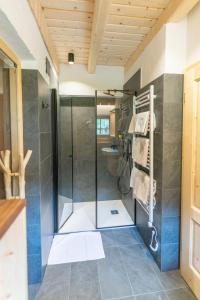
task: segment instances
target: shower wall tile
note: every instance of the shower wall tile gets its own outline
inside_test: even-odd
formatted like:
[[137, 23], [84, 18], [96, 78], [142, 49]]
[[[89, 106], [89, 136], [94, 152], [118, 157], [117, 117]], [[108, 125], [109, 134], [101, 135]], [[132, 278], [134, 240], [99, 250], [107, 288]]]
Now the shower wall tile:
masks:
[[28, 279], [31, 284], [34, 283], [38, 282], [38, 280], [40, 281], [42, 277], [41, 260], [41, 254], [31, 254], [29, 255], [28, 256]]
[[[26, 173], [27, 222], [28, 256], [28, 276], [29, 284], [37, 283], [41, 281], [50, 248], [50, 246], [53, 236], [53, 225], [52, 172], [52, 148], [51, 123], [50, 90], [48, 86], [37, 70], [23, 70], [22, 75], [23, 99], [24, 127], [24, 135], [25, 151], [30, 148], [33, 152], [30, 161], [27, 166]], [[48, 104], [49, 106], [44, 109], [43, 104]]]
[[178, 188], [166, 189], [164, 187], [163, 192], [163, 203], [162, 207], [163, 211], [163, 216], [167, 217], [171, 217], [180, 216], [181, 194], [181, 190], [179, 186]]
[[179, 251], [180, 251], [179, 247], [179, 243], [170, 244], [172, 243], [168, 243], [166, 244], [162, 244], [161, 247], [161, 255], [162, 259], [161, 266], [161, 271], [168, 272], [166, 271], [174, 270], [179, 268]]
[[[150, 84], [154, 84], [156, 97], [155, 102], [156, 129], [154, 136], [154, 177], [157, 182], [156, 205], [154, 211], [154, 224], [158, 232], [159, 249], [157, 253], [151, 252], [162, 271], [165, 271], [178, 268], [179, 264], [179, 243], [180, 221], [180, 199], [181, 177], [181, 170], [182, 120], [183, 90], [183, 76], [174, 74], [164, 74]], [[146, 244], [149, 246], [151, 237], [151, 229], [148, 228], [147, 223], [148, 219], [140, 206], [136, 204], [136, 220], [138, 228]], [[140, 91], [143, 92], [147, 86]]]
[[178, 243], [179, 241], [179, 229], [180, 221], [179, 217], [162, 217], [162, 234], [161, 232], [163, 242], [166, 244], [171, 243]]

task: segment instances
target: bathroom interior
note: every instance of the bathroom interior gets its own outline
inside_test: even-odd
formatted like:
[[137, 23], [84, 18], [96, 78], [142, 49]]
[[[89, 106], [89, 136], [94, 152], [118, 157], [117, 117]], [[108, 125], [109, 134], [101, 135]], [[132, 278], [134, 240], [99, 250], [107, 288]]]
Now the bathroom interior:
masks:
[[19, 0], [0, 0], [0, 300], [180, 300], [191, 300], [200, 299], [200, 254], [199, 250], [200, 220], [199, 186], [200, 182], [199, 145], [200, 122], [198, 116], [200, 112], [200, 42], [198, 38], [200, 23], [200, 1], [148, 0], [141, 1], [111, 0]]

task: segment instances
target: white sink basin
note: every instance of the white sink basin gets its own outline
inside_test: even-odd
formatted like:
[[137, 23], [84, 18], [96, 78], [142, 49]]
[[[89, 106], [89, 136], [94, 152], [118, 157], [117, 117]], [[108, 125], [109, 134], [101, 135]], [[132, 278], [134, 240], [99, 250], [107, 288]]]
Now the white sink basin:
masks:
[[100, 149], [104, 152], [111, 153], [118, 153], [119, 152], [118, 149], [114, 149], [110, 147], [108, 147]]

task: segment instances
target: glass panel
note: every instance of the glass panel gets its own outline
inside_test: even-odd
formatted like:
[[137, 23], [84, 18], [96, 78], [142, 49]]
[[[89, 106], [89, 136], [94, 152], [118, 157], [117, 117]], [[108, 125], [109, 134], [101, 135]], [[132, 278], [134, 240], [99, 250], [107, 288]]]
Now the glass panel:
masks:
[[[121, 150], [120, 141], [118, 137], [118, 131], [120, 115], [119, 108], [119, 99], [101, 99], [97, 101], [97, 227], [100, 228], [130, 225], [134, 224], [124, 205], [123, 197], [121, 192], [122, 188], [119, 187], [119, 166], [121, 162]], [[129, 192], [130, 186], [130, 167], [129, 162], [125, 159], [121, 173], [123, 174], [121, 181], [125, 180], [128, 184], [128, 187], [125, 192]], [[112, 131], [109, 129], [112, 128]]]
[[[6, 62], [6, 55], [4, 54], [0, 51], [0, 151], [7, 150], [11, 150], [11, 134], [10, 113], [10, 87], [9, 68], [10, 67]], [[0, 199], [6, 198], [5, 197], [5, 190], [4, 186], [3, 175], [1, 171], [0, 173]]]
[[58, 190], [59, 188], [58, 197], [58, 228], [62, 227], [73, 212], [73, 156], [72, 133], [72, 99], [62, 97], [60, 100], [59, 125], [59, 139], [58, 143], [59, 163], [59, 185]]

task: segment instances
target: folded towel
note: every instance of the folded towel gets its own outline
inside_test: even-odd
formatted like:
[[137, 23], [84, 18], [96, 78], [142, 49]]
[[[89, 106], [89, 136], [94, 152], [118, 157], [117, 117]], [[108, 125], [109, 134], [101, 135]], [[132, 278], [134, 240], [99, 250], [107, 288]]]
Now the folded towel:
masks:
[[141, 201], [146, 205], [148, 205], [149, 198], [150, 192], [150, 178], [145, 172], [135, 169], [135, 171], [133, 171], [134, 177], [135, 177], [133, 181], [133, 193], [136, 199], [140, 200]]
[[128, 132], [129, 134], [133, 134], [135, 130], [136, 115], [134, 105], [133, 106], [133, 115], [131, 121], [129, 125], [129, 129]]
[[[148, 131], [150, 118], [150, 112], [148, 111], [146, 112], [144, 112], [136, 114], [135, 121], [135, 130], [134, 130], [136, 134], [138, 134], [146, 136]], [[155, 113], [154, 116], [154, 130], [156, 127], [156, 122]]]
[[133, 157], [135, 162], [145, 167], [147, 167], [147, 163], [149, 147], [149, 139], [145, 138], [144, 138], [139, 137], [135, 138], [135, 143], [133, 151]]
[[148, 130], [149, 120], [150, 112], [148, 111], [146, 112], [144, 112], [136, 114], [135, 129], [135, 133], [143, 135], [147, 135]]

